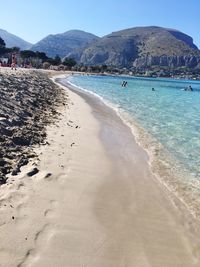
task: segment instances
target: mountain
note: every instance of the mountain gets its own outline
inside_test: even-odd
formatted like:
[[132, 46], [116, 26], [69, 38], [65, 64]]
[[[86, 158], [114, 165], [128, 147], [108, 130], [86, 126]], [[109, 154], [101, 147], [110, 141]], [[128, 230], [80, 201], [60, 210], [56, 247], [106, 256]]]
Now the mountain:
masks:
[[101, 38], [87, 46], [86, 48], [73, 51], [66, 56], [75, 57], [77, 62], [89, 65], [102, 65], [100, 64], [112, 65], [120, 67], [128, 67], [132, 66], [139, 67], [153, 66], [155, 65], [173, 67], [185, 66], [192, 67], [200, 66], [200, 52], [193, 42], [193, 39], [189, 36], [177, 30], [164, 28], [153, 26], [147, 27], [137, 27], [114, 32]]
[[74, 49], [77, 48], [82, 48], [89, 44], [90, 43], [100, 38], [90, 33], [78, 30], [71, 30], [61, 34], [50, 35], [46, 37], [31, 47], [31, 50], [44, 52], [50, 57], [55, 57], [57, 54], [61, 57], [67, 56], [65, 55], [69, 53]]
[[10, 33], [2, 29], [0, 29], [0, 37], [5, 41], [6, 45], [6, 47], [10, 47], [8, 48], [14, 47], [18, 47], [22, 50], [24, 50], [29, 49], [32, 45], [32, 44], [22, 39], [17, 36]]

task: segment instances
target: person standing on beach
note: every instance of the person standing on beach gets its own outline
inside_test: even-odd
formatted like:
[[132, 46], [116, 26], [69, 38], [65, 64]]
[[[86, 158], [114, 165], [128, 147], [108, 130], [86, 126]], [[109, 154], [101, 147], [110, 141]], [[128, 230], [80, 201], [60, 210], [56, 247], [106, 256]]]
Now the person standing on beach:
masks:
[[14, 52], [12, 55], [11, 68], [11, 69], [15, 69], [16, 71], [16, 55]]

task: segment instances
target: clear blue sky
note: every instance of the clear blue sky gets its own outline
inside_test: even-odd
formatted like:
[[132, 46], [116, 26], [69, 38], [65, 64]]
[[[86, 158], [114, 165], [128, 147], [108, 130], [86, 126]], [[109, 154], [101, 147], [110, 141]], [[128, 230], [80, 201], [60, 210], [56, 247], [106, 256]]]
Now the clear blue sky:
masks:
[[0, 28], [4, 29], [30, 42], [35, 43], [49, 34], [61, 33], [73, 29], [80, 29], [101, 36], [108, 34], [114, 31], [137, 26], [159, 26], [173, 28], [177, 29], [193, 37], [195, 43], [200, 49], [200, 0], [100, 0], [96, 1], [92, 0], [4, 0], [0, 0]]

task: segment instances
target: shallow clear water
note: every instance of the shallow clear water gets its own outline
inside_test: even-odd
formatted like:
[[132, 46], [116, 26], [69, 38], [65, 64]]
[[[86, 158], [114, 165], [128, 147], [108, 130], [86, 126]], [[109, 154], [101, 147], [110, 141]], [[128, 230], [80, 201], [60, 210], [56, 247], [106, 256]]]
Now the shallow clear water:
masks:
[[[170, 154], [172, 158], [176, 159], [180, 169], [184, 167], [195, 179], [199, 179], [200, 175], [200, 88], [200, 81], [191, 81], [183, 80], [140, 78], [101, 76], [75, 76], [70, 77], [68, 80], [75, 85], [97, 94], [102, 97], [105, 101], [112, 103], [121, 113], [125, 112], [130, 117], [137, 121], [145, 131], [160, 143], [161, 143], [165, 150]], [[192, 92], [182, 90], [190, 85], [195, 90]], [[127, 87], [121, 87], [121, 82], [125, 79], [128, 83]], [[151, 91], [153, 86], [156, 91]]]

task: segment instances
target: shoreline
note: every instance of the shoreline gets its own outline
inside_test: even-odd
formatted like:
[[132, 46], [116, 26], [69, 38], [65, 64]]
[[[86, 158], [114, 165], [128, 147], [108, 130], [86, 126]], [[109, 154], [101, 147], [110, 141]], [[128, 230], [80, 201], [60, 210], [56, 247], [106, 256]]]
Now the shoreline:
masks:
[[[169, 194], [173, 203], [180, 206], [179, 202], [183, 205], [194, 218], [200, 220], [200, 204], [198, 200], [198, 191], [196, 194], [193, 192], [193, 188], [199, 185], [198, 181], [195, 181], [188, 171], [182, 165], [181, 171], [175, 167], [179, 165], [176, 159], [172, 157], [169, 153], [162, 148], [162, 144], [158, 142], [155, 138], [149, 135], [139, 124], [139, 123], [131, 118], [130, 115], [125, 112], [120, 113], [114, 105], [97, 94], [86, 89], [79, 87], [67, 80], [63, 81], [61, 79], [60, 83], [70, 88], [74, 92], [78, 94], [86, 100], [91, 98], [96, 102], [102, 102], [105, 106], [110, 112], [114, 112], [122, 121], [122, 123], [126, 124], [131, 130], [133, 137], [139, 146], [147, 153], [148, 159], [148, 163], [150, 167], [153, 174], [161, 185], [161, 186], [165, 187]], [[193, 182], [191, 185], [191, 181]]]
[[[8, 179], [8, 184], [2, 186], [0, 190], [0, 208], [1, 212], [0, 223], [0, 266], [13, 267], [19, 266], [44, 267], [64, 266], [113, 267], [135, 266], [140, 267], [158, 267], [162, 266], [171, 267], [179, 267], [198, 266], [200, 262], [200, 256], [198, 251], [200, 244], [199, 235], [200, 231], [198, 223], [188, 218], [188, 212], [183, 209], [180, 213], [185, 216], [183, 221], [178, 211], [172, 204], [167, 194], [150, 171], [146, 152], [137, 145], [130, 130], [117, 115], [100, 103], [82, 97], [65, 87], [65, 91], [68, 101], [68, 106], [59, 106], [60, 118], [54, 125], [47, 126], [47, 145], [34, 148], [38, 156], [38, 161], [33, 161], [21, 168], [21, 173], [16, 176], [14, 181], [12, 175]], [[31, 177], [26, 175], [35, 165], [40, 171]]]
[[[151, 164], [149, 160], [149, 156], [147, 150], [143, 148], [141, 144], [136, 142], [134, 134], [131, 128], [116, 112], [112, 107], [103, 102], [101, 98], [97, 96], [95, 100], [93, 95], [86, 91], [86, 92], [73, 89], [73, 85], [65, 84], [65, 86], [69, 88], [76, 94], [77, 94], [83, 98], [89, 106], [91, 106], [93, 111], [93, 115], [101, 122], [103, 127], [105, 120], [99, 113], [105, 113], [101, 110], [106, 109], [105, 114], [109, 114], [108, 116], [112, 115], [120, 124], [123, 124], [126, 130], [130, 132], [130, 137], [135, 143], [135, 145], [139, 150], [141, 154], [136, 156], [145, 164], [149, 166]], [[175, 209], [177, 214], [179, 218], [179, 222], [187, 228], [192, 228], [194, 232], [199, 231], [198, 227], [199, 221], [196, 221], [196, 218], [193, 217], [194, 214], [190, 213], [191, 211], [180, 198], [169, 189], [167, 185], [163, 185], [163, 181], [156, 177], [156, 173], [152, 173], [152, 171], [150, 175], [153, 183], [154, 181], [161, 190], [162, 192], [171, 203]], [[111, 139], [105, 140], [105, 136], [102, 137], [103, 133], [100, 133], [100, 137], [102, 142], [106, 143], [107, 150], [110, 140]], [[133, 151], [129, 149], [129, 157]], [[113, 153], [111, 157], [116, 157]], [[192, 218], [187, 218], [189, 214]], [[99, 112], [97, 106], [99, 106], [100, 111]]]

